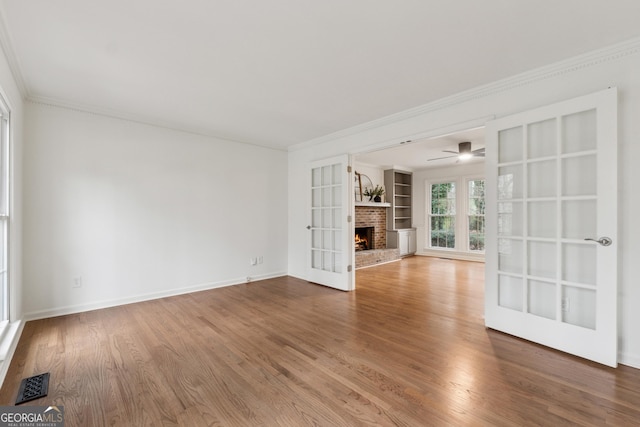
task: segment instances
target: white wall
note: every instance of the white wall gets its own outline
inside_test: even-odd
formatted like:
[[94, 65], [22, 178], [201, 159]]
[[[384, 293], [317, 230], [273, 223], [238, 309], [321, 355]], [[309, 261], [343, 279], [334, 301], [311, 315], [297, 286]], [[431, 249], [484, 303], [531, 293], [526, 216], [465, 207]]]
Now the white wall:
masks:
[[[257, 279], [286, 274], [287, 262], [287, 153], [56, 107], [26, 103], [24, 209], [24, 309], [27, 318], [45, 317], [200, 289], [242, 282], [249, 276]], [[264, 264], [250, 266], [249, 259], [263, 255]], [[82, 287], [74, 288], [76, 278], [82, 278]]]
[[640, 41], [636, 40], [610, 49], [594, 52], [480, 88], [475, 89], [420, 108], [406, 114], [403, 119], [400, 115], [348, 131], [318, 141], [304, 143], [292, 148], [289, 155], [289, 271], [291, 275], [306, 278], [306, 253], [307, 235], [303, 232], [308, 216], [306, 206], [308, 183], [307, 165], [309, 161], [344, 153], [357, 153], [397, 144], [403, 139], [415, 139], [419, 137], [434, 136], [479, 125], [488, 116], [499, 117], [602, 90], [614, 85], [619, 88], [619, 229], [624, 232], [619, 233], [619, 344], [620, 362], [640, 368], [640, 336], [637, 332], [637, 326], [640, 322], [640, 287], [636, 285], [640, 272], [640, 222], [637, 218], [640, 207], [640, 195], [635, 188], [640, 179], [640, 168], [636, 165], [640, 155], [640, 119]]
[[[380, 167], [364, 163], [358, 162], [354, 160], [352, 165], [354, 170], [359, 173], [366, 175], [371, 179], [373, 186], [379, 185], [384, 187], [384, 170]], [[369, 199], [364, 195], [364, 202]], [[386, 195], [387, 194], [383, 195], [383, 200], [386, 200]], [[386, 194], [386, 188], [385, 191]]]
[[[461, 178], [483, 178], [485, 173], [483, 162], [426, 169], [414, 172], [412, 190], [413, 207], [412, 211], [413, 217], [413, 225], [417, 230], [417, 255], [441, 256], [456, 259], [484, 261], [484, 254], [479, 254], [459, 251], [430, 249], [428, 240], [426, 236], [427, 231], [426, 190], [425, 186], [427, 181], [431, 182], [443, 179], [457, 181]], [[458, 221], [456, 234], [461, 236], [461, 227], [466, 229], [466, 224], [460, 224]], [[457, 192], [460, 195], [464, 193]]]

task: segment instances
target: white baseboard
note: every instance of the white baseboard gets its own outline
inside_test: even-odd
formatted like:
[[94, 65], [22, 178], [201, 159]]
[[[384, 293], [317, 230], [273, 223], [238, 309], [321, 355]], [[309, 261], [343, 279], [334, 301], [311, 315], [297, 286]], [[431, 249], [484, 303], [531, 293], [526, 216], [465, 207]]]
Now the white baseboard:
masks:
[[627, 366], [638, 369], [640, 369], [640, 356], [638, 355], [633, 355], [626, 353], [619, 353], [618, 358], [618, 363]]
[[205, 283], [187, 287], [152, 293], [136, 295], [129, 297], [110, 300], [99, 301], [90, 303], [55, 308], [27, 313], [24, 316], [25, 321], [34, 320], [53, 317], [89, 311], [123, 305], [179, 295], [208, 290], [278, 277], [286, 276], [286, 272], [276, 272], [246, 277], [238, 278], [216, 282]]
[[448, 251], [428, 250], [424, 250], [416, 253], [417, 256], [425, 256], [458, 260], [480, 262], [485, 263], [485, 258], [484, 254], [477, 254], [462, 252]]

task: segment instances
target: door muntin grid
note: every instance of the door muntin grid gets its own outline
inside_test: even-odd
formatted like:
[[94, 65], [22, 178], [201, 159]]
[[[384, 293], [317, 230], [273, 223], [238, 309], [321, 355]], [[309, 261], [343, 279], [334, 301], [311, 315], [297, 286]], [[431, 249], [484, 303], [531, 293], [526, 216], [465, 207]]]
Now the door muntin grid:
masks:
[[342, 204], [342, 194], [343, 190], [342, 173], [343, 164], [335, 164], [312, 168], [312, 195], [311, 248], [311, 268], [330, 272], [343, 273], [342, 256], [344, 250], [342, 242], [344, 232], [342, 222], [344, 208]]

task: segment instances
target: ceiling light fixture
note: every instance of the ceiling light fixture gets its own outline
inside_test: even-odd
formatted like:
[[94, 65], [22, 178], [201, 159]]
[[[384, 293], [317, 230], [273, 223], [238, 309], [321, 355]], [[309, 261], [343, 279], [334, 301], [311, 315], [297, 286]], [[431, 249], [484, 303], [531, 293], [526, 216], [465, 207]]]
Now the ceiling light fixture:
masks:
[[466, 161], [474, 157], [484, 157], [485, 153], [485, 149], [483, 148], [472, 150], [470, 141], [465, 141], [458, 144], [458, 151], [447, 150], [443, 150], [443, 152], [450, 153], [454, 154], [454, 156], [448, 156], [436, 158], [428, 159], [430, 161], [434, 160], [438, 160], [456, 157], [458, 162], [462, 161]]

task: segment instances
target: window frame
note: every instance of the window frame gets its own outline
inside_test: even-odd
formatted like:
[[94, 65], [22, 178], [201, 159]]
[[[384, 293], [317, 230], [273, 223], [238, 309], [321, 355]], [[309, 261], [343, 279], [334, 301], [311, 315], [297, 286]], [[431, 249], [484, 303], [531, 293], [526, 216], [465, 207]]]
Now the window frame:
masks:
[[0, 229], [0, 245], [4, 246], [0, 248], [0, 273], [5, 275], [4, 280], [0, 279], [0, 322], [0, 338], [4, 337], [8, 329], [11, 319], [11, 282], [12, 278], [11, 267], [11, 244], [12, 200], [13, 181], [12, 152], [12, 120], [11, 111], [4, 95], [0, 90]]
[[[485, 175], [478, 173], [474, 174], [448, 176], [436, 178], [427, 178], [424, 182], [424, 194], [425, 198], [424, 213], [425, 224], [424, 231], [424, 251], [438, 257], [437, 252], [443, 253], [447, 252], [457, 254], [449, 256], [463, 257], [459, 259], [483, 259], [486, 251], [471, 250], [469, 242], [469, 225], [468, 221], [469, 203], [469, 182], [474, 181], [481, 180], [485, 181], [485, 190], [487, 184]], [[432, 185], [440, 184], [452, 182], [456, 184], [456, 207], [455, 244], [453, 248], [444, 248], [431, 245], [431, 220], [432, 216], [431, 211], [431, 189]]]
[[[457, 230], [459, 221], [458, 219], [459, 211], [459, 192], [458, 190], [459, 186], [456, 179], [445, 179], [441, 180], [433, 181], [428, 182], [427, 189], [427, 202], [425, 211], [427, 215], [427, 231], [426, 235], [428, 244], [427, 247], [430, 249], [448, 251], [454, 251], [459, 243], [459, 238]], [[449, 184], [449, 183], [454, 184], [455, 188], [454, 207], [454, 213], [445, 215], [437, 214], [433, 214], [431, 209], [432, 203], [432, 195], [433, 191], [432, 188], [434, 185]], [[454, 246], [452, 247], [432, 246], [432, 217], [453, 217], [454, 221], [454, 225], [453, 229], [454, 235]]]
[[485, 236], [486, 233], [484, 231], [486, 224], [485, 220], [486, 214], [486, 205], [485, 210], [482, 214], [471, 214], [470, 209], [470, 202], [472, 199], [470, 189], [469, 187], [471, 182], [478, 181], [482, 181], [484, 186], [485, 194], [483, 198], [486, 201], [486, 187], [487, 183], [485, 178], [468, 177], [465, 181], [466, 185], [465, 189], [466, 193], [466, 197], [467, 205], [465, 210], [466, 214], [466, 228], [467, 232], [466, 241], [466, 250], [472, 253], [485, 254], [484, 243], [482, 250], [475, 250], [471, 249], [471, 232], [470, 234], [471, 217], [482, 217], [483, 229], [482, 235]]

